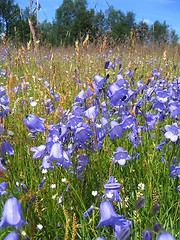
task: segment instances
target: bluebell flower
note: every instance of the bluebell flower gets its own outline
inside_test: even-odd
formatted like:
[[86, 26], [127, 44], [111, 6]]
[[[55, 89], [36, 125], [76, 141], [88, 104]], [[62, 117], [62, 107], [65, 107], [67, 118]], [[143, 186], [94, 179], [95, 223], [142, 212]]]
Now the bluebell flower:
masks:
[[128, 152], [121, 147], [117, 147], [119, 148], [116, 148], [116, 150], [113, 154], [113, 163], [117, 163], [122, 166], [124, 166], [126, 163], [126, 161], [131, 159], [131, 158], [128, 154]]
[[107, 90], [107, 95], [111, 102], [114, 106], [118, 106], [121, 103], [125, 96], [127, 96], [128, 92], [127, 90], [121, 87], [121, 89], [117, 84], [113, 83], [115, 84], [111, 84]]
[[84, 113], [84, 116], [90, 119], [91, 119], [94, 123], [99, 112], [97, 107], [95, 106], [91, 106], [91, 107], [87, 109]]
[[5, 203], [2, 214], [2, 218], [0, 224], [0, 228], [4, 227], [8, 225], [16, 227], [16, 229], [18, 229], [20, 228], [22, 224], [27, 224], [27, 223], [24, 219], [22, 215], [22, 211], [20, 203], [15, 197], [10, 197], [12, 198], [8, 198]]
[[121, 200], [120, 196], [119, 195], [119, 190], [121, 186], [121, 184], [120, 184], [117, 182], [116, 182], [114, 177], [112, 176], [110, 176], [108, 181], [104, 186], [104, 187], [106, 190], [106, 197], [112, 199], [110, 200], [120, 202]]
[[163, 232], [161, 233], [160, 233], [156, 239], [157, 240], [176, 240], [172, 235], [167, 232]]
[[78, 126], [82, 125], [83, 121], [82, 117], [74, 115], [69, 115], [68, 117], [68, 121], [66, 125], [68, 127], [72, 129], [73, 130], [77, 128]]
[[170, 171], [169, 176], [173, 178], [173, 177], [178, 176], [180, 179], [180, 161], [177, 166], [173, 165], [170, 166], [169, 171]]
[[40, 158], [45, 154], [46, 150], [46, 145], [41, 145], [37, 147], [31, 147], [30, 150], [32, 152], [34, 152], [33, 157], [34, 158], [38, 158], [36, 159]]
[[47, 169], [52, 169], [55, 167], [52, 165], [52, 161], [51, 161], [49, 156], [44, 156], [43, 160], [42, 161], [42, 166], [41, 164], [40, 168]]
[[112, 140], [116, 137], [120, 137], [122, 136], [124, 132], [123, 131], [123, 125], [118, 123], [118, 122], [114, 120], [110, 122], [110, 129], [108, 134], [111, 140]]
[[13, 231], [9, 233], [4, 239], [5, 240], [18, 240], [19, 238], [19, 236], [17, 232]]
[[125, 73], [128, 77], [132, 77], [133, 76], [132, 72], [128, 67]]
[[177, 142], [178, 138], [179, 140], [180, 134], [180, 128], [177, 123], [173, 123], [172, 125], [166, 125], [165, 127], [166, 133], [165, 131], [165, 136], [166, 138], [171, 140], [173, 142]]
[[4, 156], [5, 155], [8, 154], [9, 155], [13, 155], [14, 154], [14, 150], [12, 146], [9, 142], [10, 141], [4, 140], [1, 144], [0, 150]]
[[[119, 225], [115, 225], [114, 229], [115, 237], [118, 240], [124, 240], [128, 239], [128, 238], [130, 235], [130, 230], [129, 226], [132, 224], [131, 221], [123, 219], [119, 221], [121, 221], [121, 224]], [[125, 227], [123, 226], [124, 224], [125, 226]]]
[[86, 210], [83, 214], [83, 218], [87, 218], [91, 212], [94, 208], [94, 206], [91, 206], [90, 208]]
[[108, 61], [105, 61], [105, 63], [104, 68], [107, 69], [111, 68], [114, 69], [115, 67], [114, 63], [110, 61], [106, 60]]
[[77, 128], [75, 131], [75, 140], [78, 144], [82, 144], [89, 140], [91, 135], [92, 135], [92, 133], [88, 125], [86, 124], [82, 124], [82, 126]]
[[44, 123], [44, 119], [40, 118], [34, 114], [29, 114], [25, 117], [27, 118], [24, 118], [24, 123], [31, 133], [32, 132], [44, 132], [45, 128], [43, 124]]
[[101, 77], [100, 75], [96, 74], [94, 77], [94, 81], [98, 88], [100, 88], [104, 85], [102, 84], [108, 79], [105, 77]]
[[113, 227], [114, 227], [114, 226], [119, 224], [119, 219], [121, 216], [116, 213], [112, 205], [109, 201], [103, 201], [102, 203], [101, 201], [100, 208], [100, 220], [97, 226], [95, 227], [98, 228], [104, 225], [104, 226], [108, 226], [109, 225]]
[[85, 103], [84, 102], [87, 97], [87, 93], [83, 90], [81, 90], [77, 96], [75, 98], [75, 102], [81, 103]]
[[5, 195], [3, 194], [7, 194], [6, 189], [7, 183], [6, 182], [2, 182], [1, 184], [0, 182], [0, 196]]
[[152, 240], [152, 234], [151, 230], [147, 229], [145, 230], [143, 230], [142, 235], [142, 240]]
[[98, 237], [94, 240], [106, 240], [102, 237]]
[[121, 89], [121, 87], [125, 88], [129, 88], [130, 85], [128, 81], [120, 74], [119, 73], [116, 77], [116, 82], [115, 82]]
[[168, 90], [167, 89], [161, 90], [163, 89], [158, 89], [160, 90], [156, 91], [156, 99], [161, 103], [166, 103], [168, 100], [170, 96], [170, 94]]

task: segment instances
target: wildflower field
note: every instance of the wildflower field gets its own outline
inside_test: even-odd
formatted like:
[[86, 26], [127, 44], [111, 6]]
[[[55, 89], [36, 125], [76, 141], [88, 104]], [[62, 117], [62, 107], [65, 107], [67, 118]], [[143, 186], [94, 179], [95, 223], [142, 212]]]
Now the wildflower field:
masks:
[[141, 239], [148, 240], [152, 239], [165, 240], [180, 239], [180, 150], [179, 146], [180, 132], [180, 73], [179, 69], [180, 55], [180, 45], [175, 45], [124, 46], [110, 48], [103, 42], [94, 46], [76, 42], [75, 46], [70, 48], [41, 48], [36, 52], [26, 46], [17, 48], [5, 41], [0, 47], [0, 136], [1, 140], [0, 153], [0, 239], [19, 239], [82, 240]]

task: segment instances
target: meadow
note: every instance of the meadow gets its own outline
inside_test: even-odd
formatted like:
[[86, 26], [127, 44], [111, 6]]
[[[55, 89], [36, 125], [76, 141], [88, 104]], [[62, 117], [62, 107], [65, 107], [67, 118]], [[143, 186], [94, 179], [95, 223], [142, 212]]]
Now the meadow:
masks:
[[[6, 41], [0, 45], [0, 121], [1, 154], [0, 163], [0, 239], [40, 239], [63, 240], [120, 239], [145, 240], [154, 239], [180, 239], [180, 185], [179, 181], [180, 171], [180, 150], [179, 146], [180, 132], [180, 74], [179, 70], [180, 54], [180, 45], [155, 45], [133, 46], [123, 45], [112, 47], [108, 46], [105, 40], [94, 46], [85, 41], [81, 43], [76, 42], [75, 46], [66, 48], [62, 47], [54, 48], [42, 47], [36, 52], [29, 46], [16, 47]], [[172, 234], [169, 238], [165, 234]]]

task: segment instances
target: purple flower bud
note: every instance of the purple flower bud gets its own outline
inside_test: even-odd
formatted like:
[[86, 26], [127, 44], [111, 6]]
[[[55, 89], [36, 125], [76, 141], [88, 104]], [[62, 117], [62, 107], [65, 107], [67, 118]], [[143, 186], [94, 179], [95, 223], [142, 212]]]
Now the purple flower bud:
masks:
[[4, 227], [8, 225], [10, 225], [16, 227], [16, 229], [19, 229], [23, 223], [26, 224], [28, 223], [24, 220], [24, 219], [22, 215], [22, 211], [20, 203], [15, 197], [12, 197], [7, 199], [3, 209], [1, 222], [0, 223], [0, 228]]
[[136, 201], [134, 208], [134, 209], [143, 208], [144, 207], [144, 203], [145, 199], [143, 196], [140, 196]]
[[160, 204], [157, 203], [153, 205], [152, 210], [152, 215], [154, 216], [160, 209]]
[[142, 234], [142, 240], [152, 240], [152, 234], [151, 230], [147, 229], [143, 231]]
[[83, 215], [84, 218], [87, 218], [91, 212], [94, 208], [94, 206], [92, 206], [84, 212]]
[[18, 240], [19, 236], [17, 232], [13, 231], [9, 233], [4, 239], [5, 240]]
[[154, 222], [153, 227], [153, 228], [155, 232], [159, 232], [163, 230], [163, 229], [160, 223], [158, 222]]

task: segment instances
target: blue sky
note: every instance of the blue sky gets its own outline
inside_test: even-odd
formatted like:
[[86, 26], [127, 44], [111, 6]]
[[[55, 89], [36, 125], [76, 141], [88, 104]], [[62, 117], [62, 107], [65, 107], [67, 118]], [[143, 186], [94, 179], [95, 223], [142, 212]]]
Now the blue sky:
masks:
[[[155, 20], [159, 20], [162, 24], [164, 19], [168, 25], [175, 30], [180, 38], [180, 0], [87, 0], [88, 4], [88, 8], [93, 8], [97, 11], [101, 10], [105, 11], [108, 7], [108, 4], [114, 6], [115, 10], [120, 10], [125, 13], [128, 11], [133, 11], [136, 15], [136, 22], [139, 22], [141, 20], [147, 21], [147, 23], [152, 24]], [[47, 20], [51, 22], [55, 17], [55, 12], [58, 7], [62, 4], [63, 0], [38, 0], [41, 6], [41, 10], [39, 12], [39, 21]], [[29, 0], [14, 0], [14, 2], [18, 4], [22, 9], [29, 5]]]

